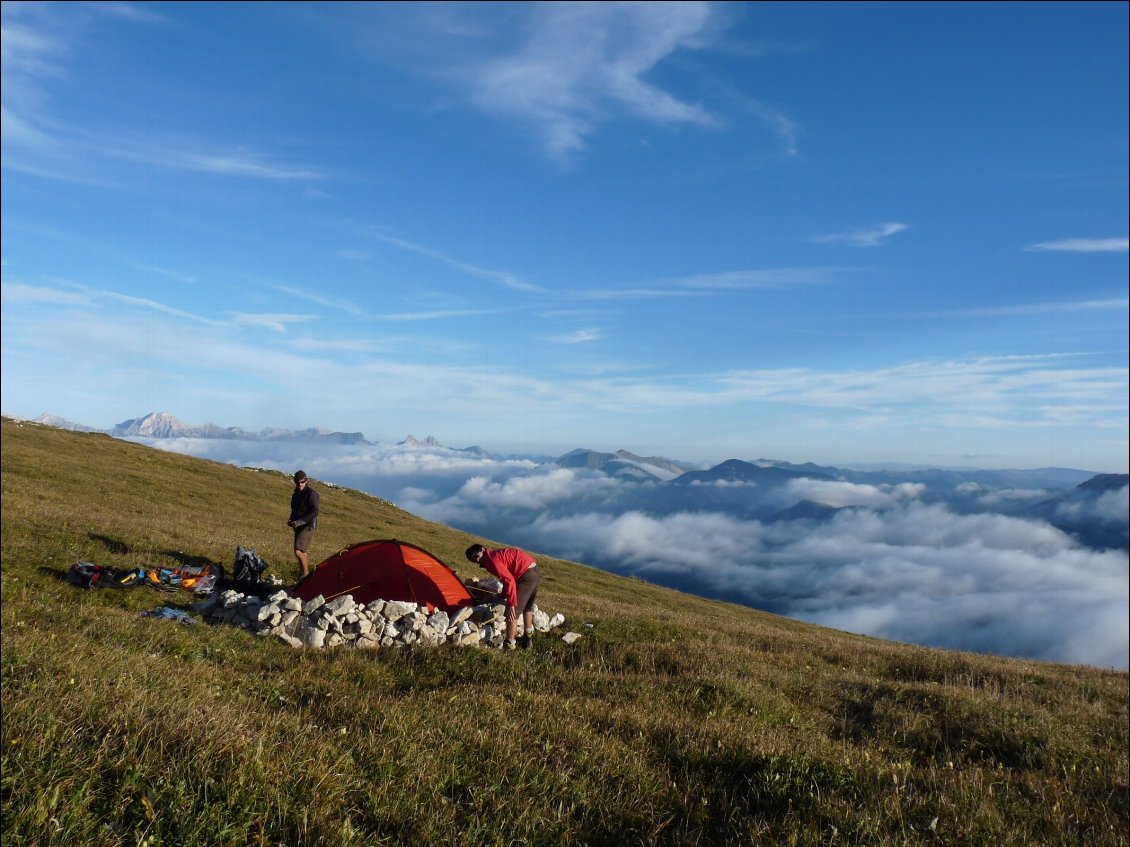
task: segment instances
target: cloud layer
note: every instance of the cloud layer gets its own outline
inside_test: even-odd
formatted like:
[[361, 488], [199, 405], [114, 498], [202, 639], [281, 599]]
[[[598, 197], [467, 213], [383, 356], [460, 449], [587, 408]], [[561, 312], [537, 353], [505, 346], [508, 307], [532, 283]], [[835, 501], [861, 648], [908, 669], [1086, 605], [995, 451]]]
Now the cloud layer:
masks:
[[712, 12], [709, 3], [613, 3], [605, 4], [549, 4], [532, 9], [528, 40], [511, 55], [490, 61], [474, 73], [472, 82], [476, 104], [489, 111], [516, 116], [538, 128], [548, 152], [558, 157], [580, 151], [597, 125], [620, 113], [651, 123], [713, 126], [718, 120], [702, 106], [682, 100], [645, 79], [649, 71], [676, 51], [700, 46]]

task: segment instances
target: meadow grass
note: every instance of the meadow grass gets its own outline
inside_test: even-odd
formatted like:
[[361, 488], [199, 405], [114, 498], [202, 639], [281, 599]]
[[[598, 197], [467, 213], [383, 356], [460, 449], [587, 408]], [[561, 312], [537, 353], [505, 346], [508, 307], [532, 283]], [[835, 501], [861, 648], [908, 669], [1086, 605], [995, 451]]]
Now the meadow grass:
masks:
[[[202, 461], [92, 434], [77, 434], [5, 419], [2, 424], [2, 828], [3, 845], [584, 845], [1127, 845], [1127, 673], [913, 647], [825, 629], [734, 605], [698, 598], [537, 553], [544, 575], [540, 604], [585, 637], [572, 645], [541, 635], [530, 652], [448, 647], [376, 651], [298, 650], [229, 626], [184, 626], [139, 614], [158, 605], [187, 606], [190, 596], [141, 589], [85, 591], [66, 582], [65, 573], [77, 559], [123, 568], [209, 562], [229, 566], [238, 545], [253, 547], [288, 584], [297, 576], [285, 523], [292, 486], [287, 475]], [[473, 536], [417, 518], [378, 498], [320, 482], [308, 467], [324, 503], [313, 561], [360, 540], [394, 537], [427, 548], [467, 577], [476, 574], [461, 557]]]

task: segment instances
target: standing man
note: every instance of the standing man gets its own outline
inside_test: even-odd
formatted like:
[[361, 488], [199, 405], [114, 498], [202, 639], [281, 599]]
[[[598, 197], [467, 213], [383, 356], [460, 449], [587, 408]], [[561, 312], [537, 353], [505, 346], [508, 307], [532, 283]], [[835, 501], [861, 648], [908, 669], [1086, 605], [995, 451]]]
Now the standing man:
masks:
[[293, 477], [295, 488], [291, 498], [291, 507], [288, 525], [294, 529], [294, 554], [300, 566], [300, 579], [305, 577], [309, 574], [308, 554], [309, 546], [313, 538], [320, 509], [320, 497], [317, 491], [309, 486], [306, 473], [302, 470], [298, 470]]
[[474, 544], [465, 551], [466, 558], [493, 574], [503, 583], [506, 602], [506, 636], [505, 649], [514, 649], [516, 645], [517, 614], [522, 614], [524, 626], [522, 648], [531, 647], [534, 627], [533, 614], [541, 573], [535, 560], [526, 552], [513, 548], [489, 550], [480, 544]]

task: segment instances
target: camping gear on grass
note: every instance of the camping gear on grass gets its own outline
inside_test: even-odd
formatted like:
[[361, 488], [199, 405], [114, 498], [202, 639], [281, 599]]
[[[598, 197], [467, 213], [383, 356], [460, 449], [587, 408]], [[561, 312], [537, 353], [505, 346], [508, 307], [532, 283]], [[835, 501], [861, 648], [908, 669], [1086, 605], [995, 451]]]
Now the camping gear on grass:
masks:
[[80, 561], [73, 563], [67, 575], [68, 581], [83, 588], [92, 589], [107, 587], [128, 588], [143, 585], [148, 585], [164, 592], [173, 592], [179, 589], [189, 590], [198, 595], [204, 595], [213, 592], [223, 573], [222, 567], [209, 564], [201, 566], [186, 565], [178, 568], [141, 568], [121, 569], [98, 565], [88, 561]]
[[476, 604], [471, 595], [452, 569], [427, 551], [412, 544], [395, 540], [374, 540], [353, 544], [322, 562], [293, 589], [292, 596], [308, 601], [320, 595], [327, 601], [342, 595], [351, 595], [356, 603], [364, 604], [377, 600], [414, 602], [418, 605], [449, 612]]
[[197, 595], [208, 594], [215, 590], [217, 583], [222, 577], [223, 568], [209, 564], [202, 566], [185, 565], [178, 568], [155, 568], [139, 571], [142, 581], [162, 591], [171, 592], [179, 588], [191, 591]]
[[259, 585], [263, 571], [268, 567], [267, 563], [257, 555], [254, 549], [246, 548], [239, 546], [236, 551], [233, 567], [233, 573], [232, 578], [237, 587], [241, 590], [253, 589]]
[[144, 611], [139, 614], [143, 617], [151, 617], [167, 619], [186, 625], [193, 625], [197, 623], [195, 619], [188, 613], [182, 610], [167, 606], [163, 606], [152, 610]]
[[105, 587], [123, 587], [127, 584], [124, 580], [128, 579], [133, 573], [129, 571], [125, 571], [95, 564], [89, 561], [77, 561], [71, 565], [67, 577], [69, 582], [83, 588], [94, 589]]

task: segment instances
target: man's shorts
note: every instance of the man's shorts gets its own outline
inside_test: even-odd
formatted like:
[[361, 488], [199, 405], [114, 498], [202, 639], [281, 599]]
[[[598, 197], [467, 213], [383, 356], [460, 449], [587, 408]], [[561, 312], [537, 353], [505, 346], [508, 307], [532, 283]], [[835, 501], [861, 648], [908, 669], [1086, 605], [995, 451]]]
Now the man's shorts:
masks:
[[316, 530], [309, 526], [304, 525], [295, 529], [294, 546], [294, 551], [307, 552], [311, 543]]
[[516, 613], [520, 614], [533, 611], [541, 578], [541, 570], [536, 565], [530, 567], [517, 582], [517, 600]]

